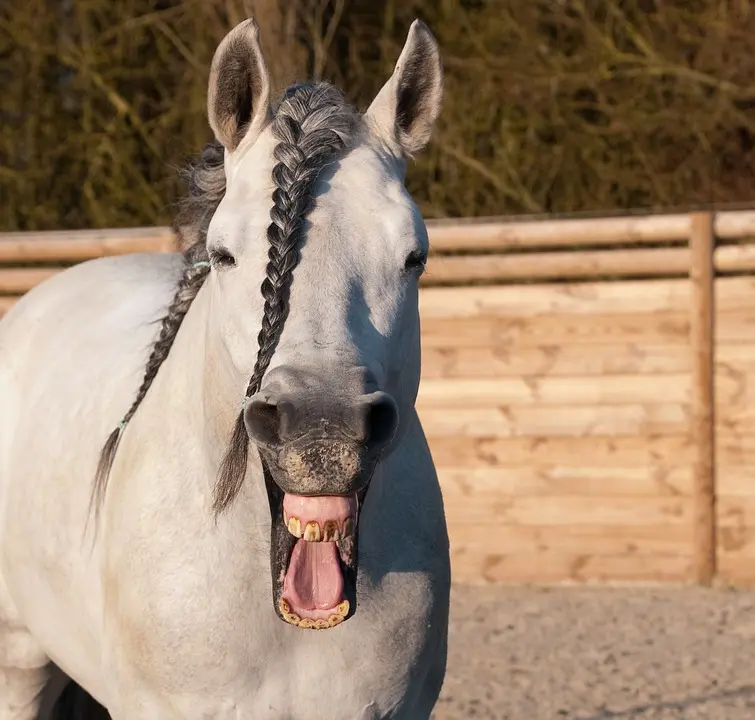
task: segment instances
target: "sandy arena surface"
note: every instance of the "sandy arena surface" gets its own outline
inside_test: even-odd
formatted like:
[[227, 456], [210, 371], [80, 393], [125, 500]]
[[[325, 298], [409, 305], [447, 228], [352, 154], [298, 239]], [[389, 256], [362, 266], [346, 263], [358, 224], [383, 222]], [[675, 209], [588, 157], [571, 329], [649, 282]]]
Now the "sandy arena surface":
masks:
[[452, 596], [449, 665], [442, 695], [432, 720], [464, 720], [472, 718], [503, 720], [672, 720], [755, 720], [755, 592], [691, 589], [527, 589], [455, 588]]

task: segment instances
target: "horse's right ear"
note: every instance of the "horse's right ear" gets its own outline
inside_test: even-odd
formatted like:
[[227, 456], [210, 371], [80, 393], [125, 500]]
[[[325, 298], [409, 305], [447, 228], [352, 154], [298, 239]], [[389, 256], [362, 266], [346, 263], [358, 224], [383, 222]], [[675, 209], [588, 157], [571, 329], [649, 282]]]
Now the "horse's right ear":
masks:
[[215, 52], [211, 66], [208, 91], [208, 107], [209, 123], [216, 137], [230, 153], [237, 150], [242, 143], [253, 142], [270, 120], [270, 79], [259, 41], [259, 28], [253, 19], [249, 18], [238, 25], [226, 35]]

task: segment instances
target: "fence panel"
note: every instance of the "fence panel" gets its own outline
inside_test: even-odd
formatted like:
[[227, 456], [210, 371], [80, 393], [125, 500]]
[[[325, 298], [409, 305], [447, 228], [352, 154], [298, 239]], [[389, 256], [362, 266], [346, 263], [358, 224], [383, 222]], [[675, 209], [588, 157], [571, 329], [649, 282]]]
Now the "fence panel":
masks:
[[[438, 471], [446, 503], [455, 580], [475, 583], [664, 581], [755, 585], [755, 342], [755, 210], [637, 217], [510, 222], [490, 221], [429, 223], [433, 252], [421, 294], [423, 376], [417, 404]], [[172, 252], [177, 244], [168, 228], [0, 235], [0, 316], [25, 292], [71, 263], [126, 252]]]
[[425, 290], [422, 298], [424, 374], [417, 405], [441, 479], [451, 537], [455, 579], [466, 582], [539, 582], [611, 580], [685, 581], [693, 577], [693, 450], [690, 438], [691, 399], [690, 284], [684, 280], [655, 281]]

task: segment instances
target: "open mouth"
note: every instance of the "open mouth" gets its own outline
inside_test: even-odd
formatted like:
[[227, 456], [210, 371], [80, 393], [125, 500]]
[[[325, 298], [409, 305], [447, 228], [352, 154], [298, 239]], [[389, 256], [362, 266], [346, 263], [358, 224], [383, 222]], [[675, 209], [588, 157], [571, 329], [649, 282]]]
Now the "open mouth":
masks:
[[273, 577], [273, 598], [279, 615], [285, 622], [303, 629], [328, 629], [340, 624], [355, 611], [356, 593], [358, 519], [365, 491], [346, 496], [336, 495], [303, 496], [283, 492], [271, 478], [267, 481], [272, 517], [271, 569]]

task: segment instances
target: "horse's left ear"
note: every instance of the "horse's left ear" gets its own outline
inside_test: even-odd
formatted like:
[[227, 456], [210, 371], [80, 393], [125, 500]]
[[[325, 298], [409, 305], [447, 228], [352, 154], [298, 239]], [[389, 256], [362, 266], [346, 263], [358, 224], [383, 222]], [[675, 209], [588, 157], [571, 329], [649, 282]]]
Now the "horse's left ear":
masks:
[[410, 156], [423, 150], [431, 136], [435, 122], [440, 112], [443, 95], [443, 76], [442, 61], [437, 43], [429, 29], [422, 21], [416, 20], [411, 25], [406, 42], [391, 77], [375, 98], [365, 114], [365, 119], [370, 126], [391, 148], [397, 155]]
[[239, 24], [228, 33], [217, 48], [212, 61], [208, 90], [208, 109], [209, 123], [216, 137], [230, 153], [237, 150], [242, 143], [253, 142], [270, 120], [270, 79], [259, 41], [259, 29], [254, 19], [250, 18]]

